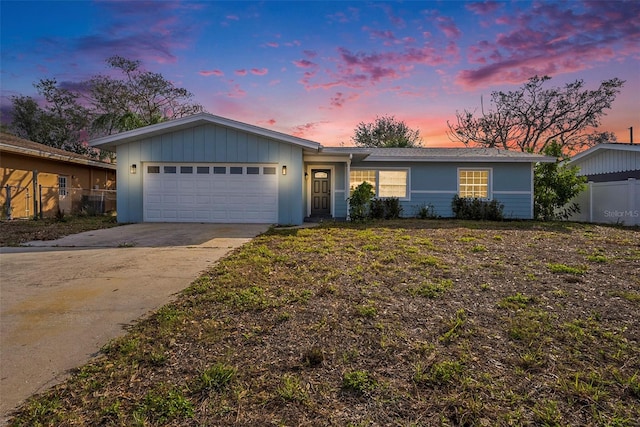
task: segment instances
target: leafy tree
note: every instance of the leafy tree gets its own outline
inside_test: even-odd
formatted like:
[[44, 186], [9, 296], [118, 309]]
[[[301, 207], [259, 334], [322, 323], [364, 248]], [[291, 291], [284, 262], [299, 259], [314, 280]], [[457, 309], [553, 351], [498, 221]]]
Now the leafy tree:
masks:
[[129, 130], [204, 111], [203, 106], [191, 102], [193, 94], [183, 88], [178, 88], [160, 74], [142, 70], [140, 61], [130, 60], [117, 55], [107, 59], [107, 64], [113, 69], [119, 70], [123, 75], [124, 79], [116, 79], [107, 75], [100, 75], [91, 79], [89, 83], [91, 96], [96, 118], [93, 122], [92, 129], [95, 133], [106, 134]]
[[408, 127], [405, 122], [396, 120], [394, 116], [385, 116], [381, 117], [376, 117], [375, 123], [359, 123], [355, 130], [352, 140], [356, 146], [365, 147], [415, 147], [421, 145], [421, 139], [419, 135], [419, 130], [413, 130]]
[[109, 66], [120, 71], [125, 77], [121, 79], [104, 75], [100, 75], [74, 85], [78, 90], [71, 90], [63, 87], [54, 79], [43, 79], [34, 85], [46, 103], [41, 107], [34, 98], [22, 96], [12, 98], [13, 108], [12, 130], [16, 135], [51, 146], [91, 156], [112, 155], [89, 147], [85, 140], [91, 136], [100, 136], [133, 129], [200, 112], [204, 110], [202, 106], [191, 102], [192, 94], [185, 89], [176, 87], [160, 74], [141, 70], [139, 61], [133, 61], [115, 55], [107, 60]]
[[592, 128], [597, 128], [602, 117], [612, 104], [625, 82], [617, 78], [602, 82], [597, 90], [586, 90], [582, 80], [567, 84], [562, 88], [543, 89], [543, 84], [551, 78], [547, 76], [540, 77], [535, 76], [517, 90], [507, 92], [497, 91], [492, 93], [491, 98], [492, 109], [486, 112], [483, 108], [479, 117], [466, 110], [456, 113], [457, 121], [453, 123], [448, 122], [450, 139], [469, 145], [494, 147], [540, 153], [553, 141], [557, 141], [566, 153], [578, 151], [599, 142], [615, 139], [611, 133], [588, 133]]
[[43, 79], [34, 85], [38, 92], [45, 100], [45, 106], [41, 107], [33, 98], [22, 96], [12, 98], [13, 110], [12, 129], [17, 135], [46, 145], [85, 155], [96, 156], [97, 152], [83, 142], [83, 135], [91, 120], [91, 112], [80, 104], [80, 94], [60, 87], [55, 79]]
[[579, 167], [565, 162], [568, 158], [562, 151], [562, 144], [552, 140], [543, 150], [543, 154], [557, 158], [556, 163], [539, 163], [535, 166], [534, 177], [534, 218], [542, 220], [568, 219], [574, 213], [580, 213], [580, 206], [571, 200], [586, 188], [586, 177], [578, 175]]
[[9, 130], [17, 136], [34, 141], [45, 141], [44, 123], [46, 119], [44, 110], [39, 105], [36, 100], [31, 97], [25, 96], [12, 96], [12, 121]]

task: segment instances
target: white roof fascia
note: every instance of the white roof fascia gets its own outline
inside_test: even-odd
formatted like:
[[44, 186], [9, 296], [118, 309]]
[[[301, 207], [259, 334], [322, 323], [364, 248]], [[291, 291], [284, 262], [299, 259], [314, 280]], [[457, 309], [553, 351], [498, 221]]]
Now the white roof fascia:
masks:
[[23, 147], [18, 147], [11, 145], [0, 143], [0, 150], [17, 154], [21, 154], [33, 157], [62, 161], [69, 163], [73, 163], [82, 165], [114, 170], [116, 169], [116, 164], [101, 162], [89, 159], [85, 159], [54, 153]]
[[306, 162], [345, 162], [349, 161], [351, 157], [348, 153], [338, 154], [327, 154], [321, 152], [321, 154], [310, 153], [310, 154], [305, 153], [303, 160]]
[[318, 150], [321, 145], [313, 141], [300, 138], [252, 125], [221, 117], [206, 113], [199, 113], [197, 114], [152, 125], [120, 133], [99, 138], [89, 141], [89, 146], [102, 146], [111, 147], [150, 137], [170, 131], [184, 129], [190, 127], [195, 124], [203, 124], [210, 123], [229, 127], [268, 138], [277, 140], [299, 146], [307, 149]]
[[449, 162], [498, 163], [552, 163], [556, 161], [556, 158], [548, 156], [532, 157], [521, 157], [475, 156], [440, 156], [426, 157], [404, 156], [376, 156], [372, 155], [363, 160], [365, 162]]

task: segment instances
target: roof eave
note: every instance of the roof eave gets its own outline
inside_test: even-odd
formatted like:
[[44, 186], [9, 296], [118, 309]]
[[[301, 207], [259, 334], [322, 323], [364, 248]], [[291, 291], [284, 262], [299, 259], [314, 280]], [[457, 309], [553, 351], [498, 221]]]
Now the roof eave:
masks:
[[370, 156], [364, 160], [367, 162], [459, 162], [482, 163], [552, 163], [556, 161], [555, 157], [543, 156], [538, 158], [524, 157], [478, 157], [445, 156], [423, 157], [401, 156]]
[[55, 153], [51, 153], [39, 150], [29, 148], [13, 146], [8, 144], [0, 143], [0, 148], [4, 151], [16, 154], [20, 154], [32, 157], [54, 160], [94, 167], [115, 170], [117, 166], [114, 164], [102, 162], [89, 159], [85, 159], [71, 156], [67, 156]]

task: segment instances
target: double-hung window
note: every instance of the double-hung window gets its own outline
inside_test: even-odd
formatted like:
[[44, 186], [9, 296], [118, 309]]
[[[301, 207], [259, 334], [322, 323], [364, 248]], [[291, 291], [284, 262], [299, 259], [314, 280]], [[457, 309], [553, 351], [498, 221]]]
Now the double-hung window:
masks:
[[352, 191], [363, 182], [368, 182], [373, 186], [376, 197], [383, 198], [395, 197], [401, 199], [408, 199], [408, 169], [380, 170], [373, 170], [355, 169], [350, 171], [350, 190]]
[[58, 176], [58, 182], [59, 196], [67, 196], [68, 192], [67, 187], [67, 177], [65, 176]]
[[484, 199], [489, 198], [490, 169], [458, 169], [459, 180], [458, 193], [460, 198], [475, 198]]

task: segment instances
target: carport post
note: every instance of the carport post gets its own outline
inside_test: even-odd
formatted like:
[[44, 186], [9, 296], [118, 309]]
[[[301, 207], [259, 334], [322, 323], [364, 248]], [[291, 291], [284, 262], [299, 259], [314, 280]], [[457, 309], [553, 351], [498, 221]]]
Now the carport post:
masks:
[[33, 172], [33, 179], [32, 177], [33, 185], [33, 195], [34, 193], [33, 204], [34, 209], [33, 211], [34, 219], [38, 219], [38, 199], [34, 196], [37, 194], [38, 180], [38, 171], [34, 169]]
[[43, 219], [42, 198], [42, 185], [39, 185], [39, 218], [42, 219]]
[[12, 215], [11, 200], [11, 188], [9, 184], [7, 184], [5, 188], [6, 188], [6, 202], [5, 211], [7, 219], [7, 220], [11, 220], [12, 218], [11, 213]]

